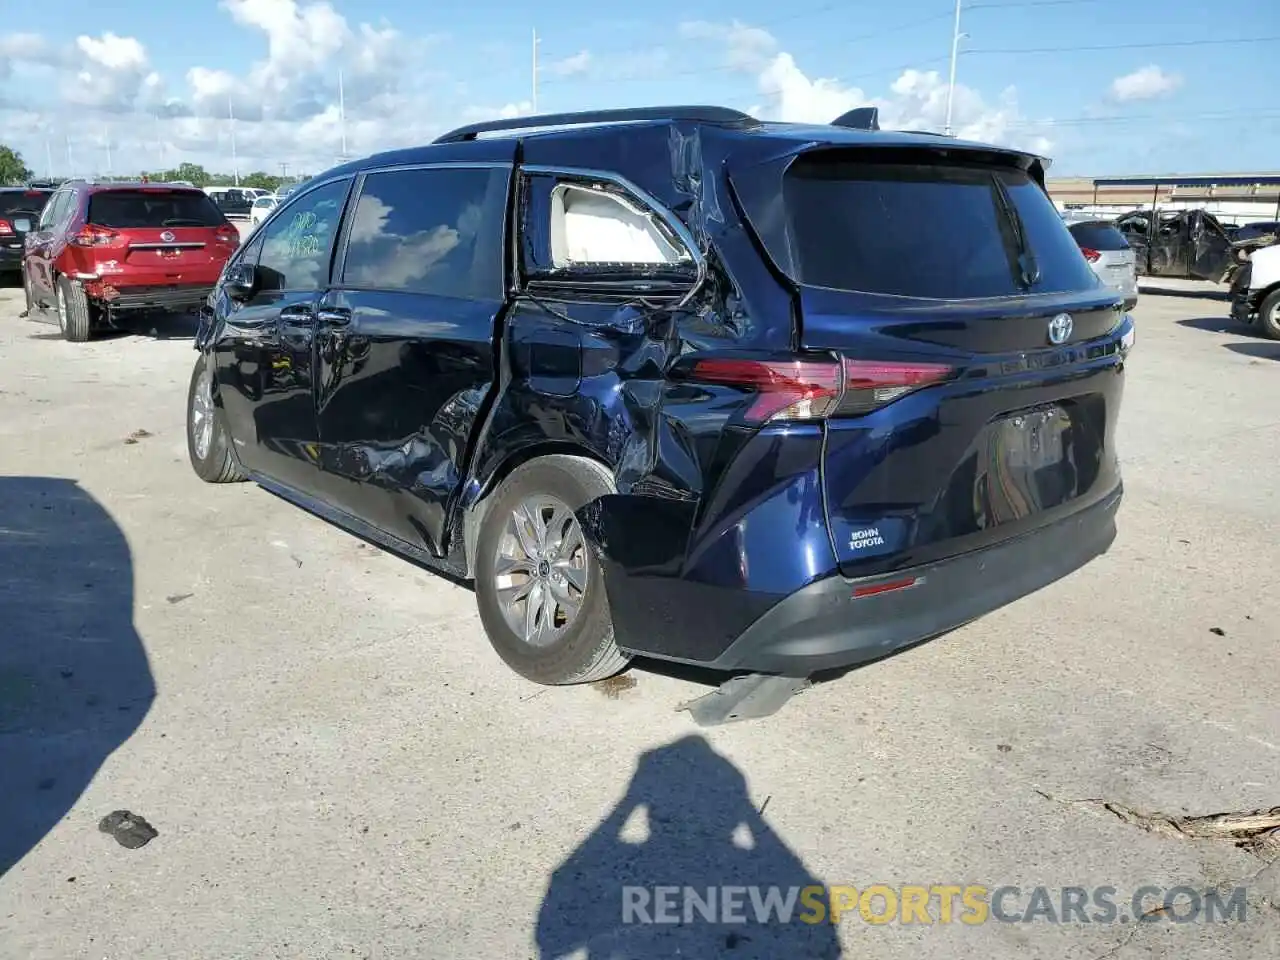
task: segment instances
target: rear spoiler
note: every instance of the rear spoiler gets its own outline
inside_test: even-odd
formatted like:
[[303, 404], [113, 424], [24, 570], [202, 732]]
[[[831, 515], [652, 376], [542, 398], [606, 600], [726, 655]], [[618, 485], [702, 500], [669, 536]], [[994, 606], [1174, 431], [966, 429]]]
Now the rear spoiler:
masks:
[[[868, 131], [880, 131], [878, 108], [873, 106], [851, 109], [830, 122], [832, 126]], [[1043, 183], [1044, 177], [1052, 162], [1049, 158], [1009, 149], [996, 147], [992, 145], [991, 149], [1000, 150], [1009, 154], [1031, 158], [1032, 162], [1025, 165], [1026, 170]], [[933, 137], [945, 137], [955, 142], [954, 134], [922, 130], [899, 130], [894, 132]], [[975, 143], [974, 147], [983, 146]]]

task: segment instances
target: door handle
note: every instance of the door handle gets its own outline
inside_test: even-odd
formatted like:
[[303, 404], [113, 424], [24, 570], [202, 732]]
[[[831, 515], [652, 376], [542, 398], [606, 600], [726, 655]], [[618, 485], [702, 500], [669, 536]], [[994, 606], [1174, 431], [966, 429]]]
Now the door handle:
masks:
[[346, 308], [321, 308], [316, 315], [319, 323], [327, 327], [346, 327], [352, 322], [352, 312]]
[[292, 305], [282, 308], [279, 313], [279, 316], [282, 321], [310, 321], [314, 319], [315, 315], [313, 311], [309, 305]]

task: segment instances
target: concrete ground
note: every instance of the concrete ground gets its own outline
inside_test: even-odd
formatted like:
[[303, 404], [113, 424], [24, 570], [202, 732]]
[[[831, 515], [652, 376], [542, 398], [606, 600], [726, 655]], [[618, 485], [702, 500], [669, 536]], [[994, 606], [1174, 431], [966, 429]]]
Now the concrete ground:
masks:
[[[1127, 491], [1118, 541], [1109, 554], [1066, 580], [937, 641], [805, 692], [768, 720], [700, 731], [676, 706], [707, 688], [639, 666], [614, 685], [546, 690], [507, 671], [484, 639], [471, 594], [362, 543], [251, 485], [202, 485], [186, 463], [183, 407], [193, 352], [183, 322], [78, 346], [19, 316], [21, 291], [3, 289], [0, 304], [0, 957], [46, 960], [542, 958], [802, 957], [963, 958], [1263, 958], [1280, 942], [1280, 867], [1226, 842], [1189, 840], [1125, 821], [1128, 809], [1177, 817], [1280, 805], [1280, 603], [1267, 571], [1280, 568], [1280, 508], [1264, 472], [1280, 461], [1280, 346], [1246, 335], [1225, 319], [1227, 304], [1211, 297], [1143, 295], [1119, 438]], [[1004, 915], [1027, 911], [1035, 886], [1047, 887], [1056, 913], [1060, 886], [1115, 887], [1116, 922], [869, 924], [855, 912], [838, 925], [621, 926], [622, 884], [1016, 885]], [[1130, 896], [1141, 887], [1248, 888], [1244, 922], [1130, 922]], [[99, 820], [118, 809], [144, 817], [159, 835], [133, 850], [100, 831]]]

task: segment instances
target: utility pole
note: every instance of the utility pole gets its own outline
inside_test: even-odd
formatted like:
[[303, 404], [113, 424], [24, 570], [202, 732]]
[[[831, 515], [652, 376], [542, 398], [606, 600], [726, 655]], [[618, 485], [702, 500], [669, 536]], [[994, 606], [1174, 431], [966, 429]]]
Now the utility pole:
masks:
[[339, 121], [341, 144], [341, 159], [344, 163], [348, 158], [347, 151], [347, 144], [345, 124], [345, 98], [343, 76], [343, 72], [339, 68], [338, 74], [339, 112]]
[[68, 167], [67, 174], [69, 178], [73, 178], [75, 173], [74, 166], [71, 142], [69, 134], [65, 134], [67, 161]]
[[287, 180], [287, 173], [289, 165], [287, 162], [281, 162], [279, 165], [281, 173], [281, 180], [283, 181]]
[[953, 99], [957, 64], [959, 42], [964, 35], [960, 30], [962, 0], [955, 0], [954, 20], [950, 64], [950, 76], [947, 91], [945, 124], [944, 132], [947, 136], [952, 134]]
[[104, 137], [106, 157], [106, 174], [109, 179], [112, 174], [112, 158], [111, 147], [110, 130], [109, 126], [104, 126]]
[[539, 39], [535, 28], [532, 34], [532, 112], [537, 115], [538, 109], [538, 49]]
[[50, 140], [46, 132], [45, 142], [46, 158], [46, 172], [48, 179], [53, 180], [53, 165]]
[[235, 121], [232, 102], [229, 97], [228, 103], [230, 136], [230, 141], [232, 157], [233, 171], [233, 182], [235, 186], [239, 186], [238, 160], [237, 155], [235, 131]]

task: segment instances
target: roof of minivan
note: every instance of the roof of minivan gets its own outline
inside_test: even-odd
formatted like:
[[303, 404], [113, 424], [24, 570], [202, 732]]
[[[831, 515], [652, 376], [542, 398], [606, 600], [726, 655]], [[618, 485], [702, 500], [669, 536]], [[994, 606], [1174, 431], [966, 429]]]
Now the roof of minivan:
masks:
[[374, 167], [433, 162], [510, 162], [513, 141], [564, 144], [598, 142], [626, 133], [637, 134], [661, 132], [672, 126], [697, 126], [728, 142], [738, 138], [758, 143], [762, 140], [783, 144], [825, 143], [834, 146], [885, 146], [938, 148], [983, 151], [1026, 160], [1045, 159], [1026, 151], [925, 132], [857, 129], [832, 125], [755, 121], [750, 125], [658, 119], [640, 121], [589, 123], [549, 127], [514, 127], [468, 140], [431, 144], [380, 153], [335, 167], [316, 179], [327, 178]]

